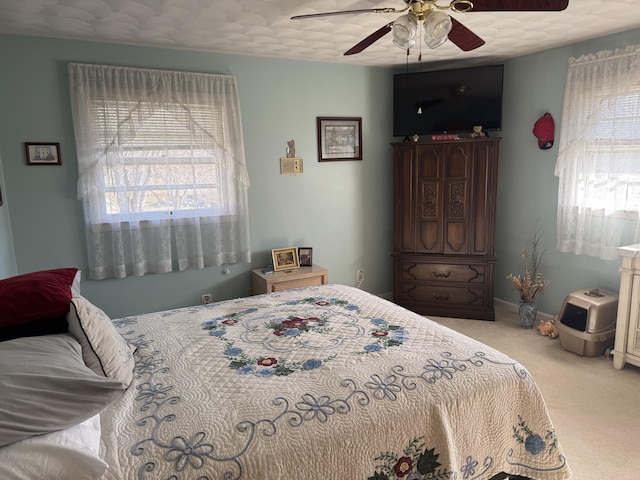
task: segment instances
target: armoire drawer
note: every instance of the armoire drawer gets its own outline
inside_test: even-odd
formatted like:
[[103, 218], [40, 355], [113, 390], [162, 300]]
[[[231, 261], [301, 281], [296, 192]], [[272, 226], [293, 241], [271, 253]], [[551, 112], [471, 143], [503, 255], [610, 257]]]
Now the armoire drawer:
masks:
[[427, 263], [402, 261], [401, 266], [401, 280], [435, 282], [484, 284], [486, 280], [486, 275], [487, 265], [482, 263], [476, 264]]
[[431, 306], [436, 307], [454, 306], [457, 307], [467, 307], [473, 309], [481, 309], [486, 308], [486, 301], [485, 288], [482, 286], [439, 286], [419, 284], [411, 282], [402, 282], [400, 286], [400, 294], [399, 303], [403, 305], [408, 304], [420, 304], [425, 307]]

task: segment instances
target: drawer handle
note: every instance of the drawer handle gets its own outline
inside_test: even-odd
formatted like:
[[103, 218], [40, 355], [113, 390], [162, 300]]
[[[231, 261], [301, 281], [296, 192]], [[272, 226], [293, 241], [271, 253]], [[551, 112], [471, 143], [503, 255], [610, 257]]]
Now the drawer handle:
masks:
[[441, 273], [434, 271], [432, 271], [433, 276], [437, 277], [438, 278], [447, 278], [450, 276], [451, 272], [449, 271], [445, 273]]
[[433, 297], [436, 301], [448, 301], [451, 297], [450, 293], [449, 295], [448, 293], [446, 296], [438, 295], [436, 293], [432, 293]]

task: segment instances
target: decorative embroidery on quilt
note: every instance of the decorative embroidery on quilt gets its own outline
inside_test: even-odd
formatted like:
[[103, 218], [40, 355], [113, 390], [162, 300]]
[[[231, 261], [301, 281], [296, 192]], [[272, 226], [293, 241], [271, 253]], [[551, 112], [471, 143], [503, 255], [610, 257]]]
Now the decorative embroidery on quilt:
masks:
[[409, 331], [382, 318], [371, 319], [369, 329], [365, 328], [356, 314], [360, 312], [359, 307], [346, 301], [333, 298], [312, 297], [286, 302], [276, 307], [252, 308], [215, 318], [202, 323], [202, 329], [226, 344], [223, 354], [229, 361], [229, 367], [239, 374], [248, 374], [260, 377], [287, 376], [296, 372], [313, 370], [334, 359], [339, 355], [364, 355], [402, 345], [408, 339]]
[[[375, 473], [366, 480], [440, 480], [449, 479], [456, 480], [460, 478], [457, 472], [447, 470], [447, 468], [438, 468], [442, 466], [438, 461], [439, 454], [435, 453], [435, 448], [427, 449], [422, 441], [423, 437], [415, 437], [401, 454], [387, 451], [381, 454], [373, 460], [381, 463], [375, 466]], [[479, 478], [486, 473], [493, 464], [493, 458], [487, 457], [482, 464], [468, 455], [459, 471], [463, 480], [473, 480]]]
[[367, 480], [394, 480], [398, 479], [415, 480], [447, 479], [451, 478], [451, 473], [446, 468], [440, 469], [441, 465], [438, 461], [439, 454], [435, 453], [435, 448], [427, 449], [422, 441], [423, 437], [418, 437], [413, 439], [401, 454], [388, 451], [382, 453], [373, 460], [381, 463], [375, 466], [375, 473]]
[[[301, 428], [310, 422], [328, 423], [335, 415], [347, 415], [369, 407], [372, 402], [397, 400], [404, 390], [412, 390], [441, 381], [452, 381], [455, 373], [465, 371], [468, 366], [483, 367], [486, 362], [516, 368], [515, 364], [496, 362], [480, 352], [466, 359], [454, 359], [450, 353], [441, 353], [441, 360], [431, 358], [420, 372], [411, 373], [408, 368], [398, 365], [392, 368], [392, 372], [371, 374], [370, 379], [359, 384], [356, 380], [345, 378], [339, 384], [345, 390], [341, 398], [308, 392], [295, 399], [277, 397], [272, 399], [272, 415], [261, 419], [244, 419], [229, 429], [227, 442], [207, 431], [184, 432], [171, 438], [167, 436], [164, 425], [169, 422], [179, 422], [180, 415], [175, 409], [183, 400], [173, 385], [166, 384], [169, 367], [165, 365], [159, 350], [153, 350], [153, 341], [131, 329], [123, 334], [129, 343], [136, 346], [135, 385], [140, 414], [136, 423], [141, 439], [130, 448], [132, 456], [142, 458], [144, 463], [137, 468], [138, 480], [157, 480], [161, 462], [172, 471], [171, 475], [161, 475], [168, 480], [185, 480], [198, 474], [198, 480], [212, 480], [219, 478], [239, 480], [248, 478], [244, 468], [251, 445], [259, 441], [267, 442], [287, 428]], [[385, 452], [374, 460], [380, 464], [375, 466], [374, 480], [391, 479], [415, 480], [458, 479], [457, 473], [441, 468], [435, 448], [428, 449], [422, 442], [422, 437], [416, 437], [400, 454]], [[514, 429], [514, 438], [532, 453], [540, 451], [542, 441], [550, 453], [557, 445], [555, 434], [546, 436], [547, 443], [530, 430], [522, 418]], [[493, 462], [489, 457], [483, 462], [483, 472], [477, 471], [479, 463], [470, 456], [459, 469], [463, 479], [476, 478], [486, 472]], [[371, 331], [393, 331], [394, 327], [380, 321], [372, 322]], [[216, 463], [223, 472], [213, 477], [203, 473], [206, 465]], [[117, 328], [125, 328], [138, 323], [134, 316], [114, 322]], [[225, 329], [238, 323], [222, 323], [227, 320], [238, 320], [236, 313], [220, 321]], [[261, 361], [263, 366], [278, 365], [265, 356]], [[514, 450], [510, 450], [508, 457], [514, 457]], [[553, 470], [564, 468], [564, 457], [563, 464]], [[321, 328], [317, 325], [309, 328]]]
[[533, 455], [540, 455], [548, 448], [548, 454], [551, 455], [557, 448], [558, 444], [555, 430], [548, 430], [544, 438], [532, 431], [520, 415], [518, 417], [518, 425], [513, 427], [514, 434], [514, 438], [525, 447], [525, 450]]
[[483, 352], [477, 352], [469, 358], [456, 358], [449, 352], [440, 352], [440, 359], [432, 358], [427, 360], [421, 372], [415, 373], [407, 372], [403, 366], [396, 366], [392, 368], [393, 373], [397, 375], [401, 380], [402, 385], [409, 390], [414, 390], [417, 386], [416, 380], [421, 380], [429, 384], [433, 384], [440, 380], [453, 380], [456, 373], [465, 372], [469, 366], [482, 367], [486, 362], [498, 365], [508, 366], [512, 367], [517, 376], [524, 380], [528, 377], [527, 370], [522, 367], [522, 365], [515, 361], [505, 362], [498, 361], [489, 357]]
[[552, 429], [547, 431], [543, 438], [540, 434], [534, 432], [528, 425], [522, 416], [518, 415], [518, 422], [517, 426], [513, 426], [513, 436], [519, 444], [521, 444], [525, 451], [531, 455], [531, 462], [525, 463], [511, 461], [516, 453], [514, 449], [510, 449], [507, 455], [507, 462], [510, 464], [525, 467], [533, 471], [554, 471], [563, 468], [566, 464], [566, 460], [564, 456], [558, 455], [559, 466], [549, 468], [545, 468], [535, 464], [536, 457], [542, 456], [545, 452], [548, 456], [552, 456], [558, 447], [558, 442], [555, 431]]

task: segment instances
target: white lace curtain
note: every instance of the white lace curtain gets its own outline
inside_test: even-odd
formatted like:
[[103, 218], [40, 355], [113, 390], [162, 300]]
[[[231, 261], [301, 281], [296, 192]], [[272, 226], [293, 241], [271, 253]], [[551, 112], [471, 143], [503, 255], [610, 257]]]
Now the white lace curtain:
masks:
[[249, 180], [246, 168], [240, 111], [236, 83], [233, 76], [82, 64], [68, 64], [68, 70], [79, 171], [78, 196], [83, 202], [89, 263], [89, 278], [99, 279], [175, 271], [229, 263], [250, 262], [250, 251], [247, 194]]
[[617, 247], [640, 242], [639, 214], [640, 210], [640, 46], [630, 46], [624, 49], [600, 52], [570, 59], [565, 95], [556, 172], [559, 179], [557, 226], [557, 248], [561, 251], [588, 255], [610, 260], [618, 259]]

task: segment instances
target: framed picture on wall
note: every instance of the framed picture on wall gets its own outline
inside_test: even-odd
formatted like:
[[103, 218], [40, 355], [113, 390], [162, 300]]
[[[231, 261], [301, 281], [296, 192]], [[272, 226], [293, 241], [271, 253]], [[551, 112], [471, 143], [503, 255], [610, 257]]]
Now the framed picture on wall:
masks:
[[61, 165], [60, 144], [58, 143], [25, 143], [27, 165]]
[[317, 117], [318, 151], [318, 161], [326, 161], [362, 160], [362, 130], [360, 117]]
[[300, 265], [301, 266], [312, 266], [312, 248], [310, 247], [299, 247], [298, 250], [298, 254]]
[[288, 270], [298, 268], [300, 267], [298, 255], [296, 247], [290, 247], [286, 248], [272, 249], [272, 256], [274, 271]]

